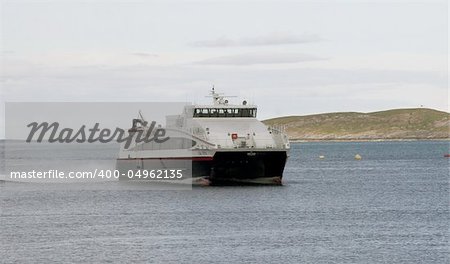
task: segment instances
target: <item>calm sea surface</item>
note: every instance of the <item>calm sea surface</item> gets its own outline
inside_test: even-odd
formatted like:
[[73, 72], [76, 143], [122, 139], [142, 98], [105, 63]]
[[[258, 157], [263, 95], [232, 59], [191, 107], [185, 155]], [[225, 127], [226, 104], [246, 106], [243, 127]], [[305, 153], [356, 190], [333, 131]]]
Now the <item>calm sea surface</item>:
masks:
[[[449, 153], [449, 142], [428, 142], [314, 143], [293, 144], [291, 154], [284, 175], [284, 186], [254, 187], [196, 187], [188, 191], [166, 191], [144, 190], [123, 190], [107, 187], [118, 183], [107, 182], [95, 190], [67, 190], [59, 185], [0, 181], [0, 263], [96, 263], [100, 262], [119, 263], [143, 262], [148, 263], [406, 263], [449, 263], [449, 158], [444, 158], [444, 154]], [[21, 153], [19, 148], [17, 155], [29, 155], [33, 160], [33, 153]], [[362, 156], [362, 161], [353, 160], [356, 153]], [[38, 163], [46, 162], [41, 155]], [[52, 152], [47, 152], [47, 158], [52, 158]]]

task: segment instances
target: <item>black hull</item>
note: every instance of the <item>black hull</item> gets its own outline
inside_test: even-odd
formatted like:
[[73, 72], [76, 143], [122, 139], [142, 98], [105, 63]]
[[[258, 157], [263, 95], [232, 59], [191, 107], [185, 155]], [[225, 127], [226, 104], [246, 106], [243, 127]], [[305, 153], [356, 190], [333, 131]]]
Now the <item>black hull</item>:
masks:
[[[188, 169], [185, 173], [193, 178], [193, 184], [210, 185], [256, 184], [281, 184], [282, 176], [287, 159], [287, 151], [217, 151], [213, 157], [194, 157], [140, 158], [133, 158], [117, 159], [116, 168], [121, 171], [120, 179], [129, 180], [127, 176], [129, 171], [143, 170], [184, 168]], [[132, 178], [139, 181], [142, 178]]]
[[216, 152], [212, 160], [206, 161], [192, 161], [192, 171], [193, 177], [207, 177], [211, 184], [240, 184], [244, 183], [265, 184], [281, 184], [282, 176], [287, 159], [287, 155], [286, 151], [259, 151], [255, 152], [249, 151], [226, 151], [222, 152]]

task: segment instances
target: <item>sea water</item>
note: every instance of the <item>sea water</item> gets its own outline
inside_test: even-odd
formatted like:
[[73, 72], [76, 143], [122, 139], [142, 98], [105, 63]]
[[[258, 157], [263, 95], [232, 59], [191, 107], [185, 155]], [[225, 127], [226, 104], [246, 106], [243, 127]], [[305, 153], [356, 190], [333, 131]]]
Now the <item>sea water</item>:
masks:
[[[420, 142], [293, 143], [281, 186], [196, 187], [188, 191], [167, 191], [145, 190], [121, 190], [115, 182], [93, 183], [98, 188], [66, 190], [61, 184], [21, 183], [6, 180], [0, 182], [0, 263], [97, 263], [101, 262], [118, 263], [374, 263], [449, 263], [449, 159], [443, 156], [449, 152], [449, 141], [428, 141]], [[16, 154], [29, 160], [38, 159], [40, 164], [56, 155], [76, 156], [76, 150], [45, 153], [35, 157], [32, 153], [21, 153], [18, 147]], [[114, 156], [117, 149], [111, 148], [108, 153], [89, 152], [90, 161]], [[356, 154], [362, 156], [361, 160], [353, 159]]]

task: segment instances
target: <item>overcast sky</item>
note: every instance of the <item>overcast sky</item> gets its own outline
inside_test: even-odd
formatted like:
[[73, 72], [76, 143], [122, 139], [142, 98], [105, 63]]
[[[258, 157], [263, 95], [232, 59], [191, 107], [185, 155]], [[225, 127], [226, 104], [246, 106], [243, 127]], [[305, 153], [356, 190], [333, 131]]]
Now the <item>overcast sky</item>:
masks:
[[328, 112], [347, 111], [367, 112], [387, 109], [421, 106], [448, 111], [448, 18], [448, 2], [421, 2], [315, 1], [230, 1], [226, 2], [196, 1], [135, 1], [131, 3], [124, 1], [1, 1], [1, 101], [176, 101], [209, 102], [205, 97], [213, 84], [218, 91], [250, 100], [258, 105], [260, 118]]

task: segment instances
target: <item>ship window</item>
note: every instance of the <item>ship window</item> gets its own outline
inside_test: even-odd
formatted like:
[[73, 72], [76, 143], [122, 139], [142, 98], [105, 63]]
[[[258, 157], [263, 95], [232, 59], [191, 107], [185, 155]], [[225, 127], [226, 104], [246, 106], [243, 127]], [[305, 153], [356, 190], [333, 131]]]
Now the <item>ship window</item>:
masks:
[[212, 108], [211, 110], [210, 108], [210, 117], [217, 117], [218, 116], [218, 112], [217, 109]]
[[194, 117], [256, 117], [257, 109], [255, 108], [196, 108], [194, 111]]
[[194, 112], [194, 117], [208, 117], [209, 115], [209, 109], [207, 108], [196, 108]]

